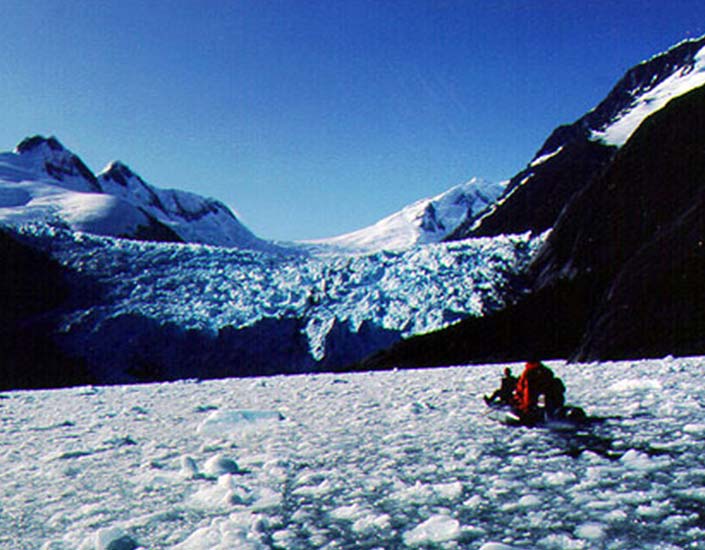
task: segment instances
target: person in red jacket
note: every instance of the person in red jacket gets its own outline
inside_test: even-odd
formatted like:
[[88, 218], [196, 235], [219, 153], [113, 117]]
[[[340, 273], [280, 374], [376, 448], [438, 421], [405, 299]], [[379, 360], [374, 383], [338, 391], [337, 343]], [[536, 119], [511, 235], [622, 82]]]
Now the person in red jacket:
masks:
[[518, 380], [514, 396], [514, 405], [521, 414], [527, 416], [536, 414], [539, 409], [538, 405], [540, 396], [543, 395], [545, 400], [545, 409], [548, 415], [552, 415], [564, 405], [564, 396], [565, 388], [561, 380], [555, 376], [552, 370], [539, 361], [530, 361], [526, 363], [525, 368]]

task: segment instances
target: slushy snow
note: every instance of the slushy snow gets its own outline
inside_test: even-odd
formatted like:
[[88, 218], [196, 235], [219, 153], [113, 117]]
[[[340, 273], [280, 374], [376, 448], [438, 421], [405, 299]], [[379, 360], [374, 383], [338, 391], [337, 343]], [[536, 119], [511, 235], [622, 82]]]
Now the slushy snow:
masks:
[[702, 451], [705, 424], [704, 357], [579, 365], [549, 363], [567, 384], [568, 400], [607, 420], [590, 428], [570, 432], [507, 427], [490, 418], [481, 396], [496, 387], [504, 365], [337, 375], [314, 375], [143, 385], [6, 392], [0, 396], [0, 547], [10, 549], [80, 550], [115, 549], [376, 549], [429, 548], [481, 550], [558, 549], [656, 550], [702, 548], [704, 538], [705, 462]]

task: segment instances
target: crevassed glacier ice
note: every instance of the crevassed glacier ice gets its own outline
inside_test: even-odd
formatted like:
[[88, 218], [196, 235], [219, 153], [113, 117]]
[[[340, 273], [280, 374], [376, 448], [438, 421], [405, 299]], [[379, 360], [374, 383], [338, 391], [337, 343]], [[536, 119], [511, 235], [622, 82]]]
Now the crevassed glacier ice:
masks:
[[[357, 358], [349, 355], [361, 349], [358, 340], [346, 347], [340, 342], [333, 351], [330, 338], [340, 333], [377, 335], [380, 345], [388, 345], [391, 339], [439, 329], [468, 316], [481, 315], [503, 305], [507, 291], [543, 240], [543, 236], [513, 235], [415, 247], [405, 251], [384, 251], [366, 255], [316, 255], [293, 249], [289, 255], [206, 246], [140, 242], [82, 234], [44, 226], [25, 227], [20, 234], [33, 245], [46, 250], [69, 269], [90, 279], [100, 290], [101, 299], [77, 307], [65, 317], [62, 329], [80, 345], [112, 323], [127, 319], [177, 327], [178, 331], [191, 331], [222, 338], [223, 331], [260, 328], [260, 332], [281, 330], [298, 331], [313, 361], [320, 361], [335, 351], [338, 362]], [[141, 347], [158, 346], [160, 342], [140, 342]], [[121, 324], [127, 334], [133, 329]]]

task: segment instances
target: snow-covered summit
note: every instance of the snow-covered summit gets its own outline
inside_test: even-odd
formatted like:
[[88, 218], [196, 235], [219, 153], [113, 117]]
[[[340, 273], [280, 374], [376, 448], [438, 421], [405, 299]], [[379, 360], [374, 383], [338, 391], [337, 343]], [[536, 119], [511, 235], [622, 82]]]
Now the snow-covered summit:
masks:
[[568, 201], [584, 188], [612, 162], [617, 151], [648, 116], [664, 108], [670, 100], [705, 85], [705, 36], [685, 41], [640, 63], [628, 70], [599, 104], [573, 123], [559, 126], [551, 133], [526, 167], [511, 178], [504, 194], [491, 210], [476, 223], [465, 223], [449, 238], [460, 239], [476, 236], [490, 236], [528, 231], [543, 232], [553, 227]]
[[[705, 35], [698, 38], [685, 40], [641, 62], [629, 69], [598, 105], [572, 124], [557, 127], [536, 154], [529, 166], [535, 167], [560, 152], [564, 155], [573, 153], [567, 145], [579, 138], [585, 138], [610, 146], [621, 147], [641, 123], [650, 115], [664, 107], [670, 100], [705, 84]], [[560, 161], [560, 155], [556, 155], [555, 161]]]
[[223, 246], [263, 249], [274, 248], [271, 244], [256, 237], [240, 222], [226, 206], [218, 201], [183, 191], [159, 189], [148, 184], [123, 163], [113, 162], [97, 177], [79, 157], [63, 146], [57, 138], [38, 135], [24, 139], [12, 152], [0, 154], [0, 224], [17, 226], [28, 223], [42, 222], [75, 230], [102, 235], [164, 241], [180, 241]]
[[0, 154], [0, 224], [15, 225], [38, 222], [101, 235], [163, 241], [179, 241], [220, 246], [274, 251], [331, 250], [357, 253], [384, 250], [402, 250], [418, 244], [441, 242], [461, 224], [480, 215], [497, 199], [504, 189], [503, 185], [475, 178], [432, 198], [419, 201], [369, 227], [341, 236], [301, 243], [275, 243], [256, 237], [223, 202], [181, 190], [158, 188], [148, 183], [126, 164], [119, 161], [112, 161], [97, 175], [76, 155], [62, 145], [57, 138], [38, 135], [24, 139], [12, 152]]
[[159, 189], [147, 183], [123, 163], [116, 161], [111, 163], [99, 174], [97, 179], [100, 187], [103, 192], [120, 198], [135, 205], [178, 234], [184, 241], [223, 246], [232, 246], [252, 248], [268, 248], [268, 243], [259, 239], [238, 220], [226, 205], [216, 200], [185, 191], [169, 189]]
[[101, 193], [97, 178], [79, 158], [68, 150], [55, 138], [36, 136], [24, 140], [11, 152], [0, 154], [0, 225], [19, 226], [30, 223], [40, 222], [90, 233], [124, 237], [157, 238], [176, 241], [181, 239], [137, 207], [115, 196]]
[[84, 192], [101, 192], [95, 176], [79, 157], [67, 149], [53, 136], [47, 138], [38, 135], [25, 139], [16, 146], [13, 153], [21, 159], [21, 164], [29, 171], [61, 182], [62, 186], [72, 190]]
[[420, 200], [368, 227], [346, 234], [331, 238], [309, 241], [313, 244], [330, 246], [364, 252], [372, 252], [382, 250], [403, 250], [418, 244], [436, 243], [442, 241], [462, 224], [476, 218], [495, 202], [504, 190], [504, 185], [490, 182], [480, 178], [473, 178], [467, 182], [453, 187], [447, 191], [434, 197]]

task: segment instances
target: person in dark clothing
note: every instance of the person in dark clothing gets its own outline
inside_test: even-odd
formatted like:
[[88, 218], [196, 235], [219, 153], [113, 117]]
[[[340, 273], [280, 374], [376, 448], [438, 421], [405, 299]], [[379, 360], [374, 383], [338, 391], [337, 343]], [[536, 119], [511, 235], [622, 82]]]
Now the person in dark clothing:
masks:
[[488, 405], [491, 404], [497, 400], [502, 404], [511, 404], [512, 402], [517, 383], [517, 378], [513, 376], [510, 368], [505, 368], [503, 377], [499, 388], [490, 396], [484, 396], [484, 400]]
[[546, 413], [549, 418], [555, 418], [559, 416], [565, 405], [565, 386], [561, 379], [554, 376], [549, 382], [545, 390], [545, 407]]

